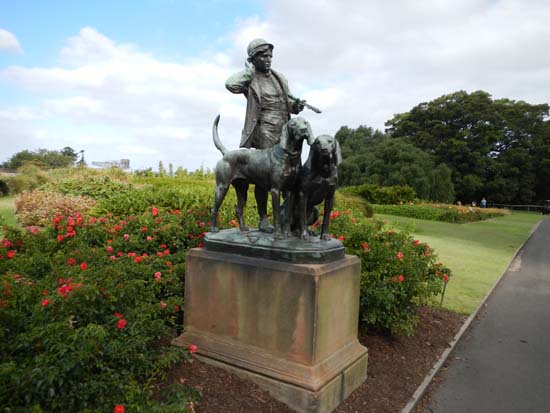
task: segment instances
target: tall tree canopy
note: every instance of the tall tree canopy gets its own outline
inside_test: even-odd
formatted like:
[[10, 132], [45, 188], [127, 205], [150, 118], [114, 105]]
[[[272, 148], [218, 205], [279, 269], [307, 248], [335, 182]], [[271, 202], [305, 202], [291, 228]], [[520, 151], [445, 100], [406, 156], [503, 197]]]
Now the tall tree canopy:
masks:
[[70, 147], [66, 147], [58, 151], [56, 150], [39, 149], [35, 151], [24, 150], [16, 153], [1, 166], [12, 169], [18, 169], [26, 162], [32, 161], [39, 164], [43, 164], [47, 168], [53, 168], [66, 167], [71, 165], [76, 161], [77, 153]]
[[481, 90], [470, 94], [460, 91], [416, 106], [406, 113], [397, 115], [386, 123], [388, 134], [393, 138], [400, 138], [435, 156], [436, 163], [444, 163], [450, 168], [458, 199], [467, 202], [485, 197], [494, 202], [511, 203], [528, 203], [547, 198], [550, 172], [550, 144], [548, 118], [550, 107], [546, 104], [531, 105], [525, 102], [506, 99], [493, 100], [489, 94]]
[[452, 202], [454, 198], [454, 189], [450, 178], [452, 172], [443, 164], [436, 166], [431, 155], [400, 139], [390, 139], [381, 132], [372, 130], [372, 128], [360, 127], [354, 130], [347, 127], [343, 127], [337, 132], [336, 137], [340, 143], [344, 160], [339, 169], [340, 185], [374, 184], [382, 186], [407, 185], [414, 189], [418, 197], [435, 201]]

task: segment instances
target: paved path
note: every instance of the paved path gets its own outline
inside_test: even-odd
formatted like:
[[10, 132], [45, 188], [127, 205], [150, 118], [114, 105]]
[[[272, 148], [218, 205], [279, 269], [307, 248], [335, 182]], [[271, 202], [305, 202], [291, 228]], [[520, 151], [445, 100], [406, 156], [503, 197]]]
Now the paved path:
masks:
[[437, 376], [444, 379], [432, 394], [428, 412], [447, 413], [509, 413], [550, 412], [550, 220], [544, 220], [522, 249], [494, 291], [449, 358], [449, 367]]

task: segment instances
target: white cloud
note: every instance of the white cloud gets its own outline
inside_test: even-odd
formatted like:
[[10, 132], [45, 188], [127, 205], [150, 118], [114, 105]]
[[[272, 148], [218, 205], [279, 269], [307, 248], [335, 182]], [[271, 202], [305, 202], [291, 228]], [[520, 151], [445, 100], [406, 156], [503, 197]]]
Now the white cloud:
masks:
[[8, 31], [0, 28], [0, 52], [4, 51], [20, 53], [23, 51], [15, 35]]
[[[13, 66], [0, 71], [0, 80], [30, 91], [43, 98], [38, 106], [23, 111], [15, 109], [0, 111], [0, 140], [10, 133], [26, 144], [33, 141], [33, 131], [47, 127], [41, 123], [45, 116], [74, 126], [47, 131], [52, 148], [67, 146], [75, 136], [96, 138], [75, 141], [85, 149], [87, 159], [100, 160], [130, 157], [134, 168], [155, 167], [160, 160], [193, 169], [203, 164], [212, 167], [220, 155], [212, 144], [211, 127], [214, 116], [221, 113], [220, 136], [227, 148], [238, 147], [245, 111], [245, 98], [226, 92], [224, 84], [227, 77], [244, 66], [248, 42], [258, 36], [275, 44], [273, 67], [287, 76], [292, 92], [323, 110], [321, 115], [305, 110], [302, 115], [310, 121], [315, 134], [334, 133], [344, 124], [354, 128], [361, 124], [384, 129], [385, 121], [417, 104], [457, 90], [485, 90], [497, 98], [506, 97], [536, 103], [549, 102], [548, 81], [550, 74], [550, 3], [540, 0], [472, 0], [382, 1], [279, 0], [265, 3], [265, 18], [244, 16], [235, 22], [235, 30], [226, 36], [232, 43], [229, 49], [215, 49], [216, 43], [199, 56], [186, 56], [184, 60], [165, 61], [133, 44], [121, 44], [92, 28], [84, 28], [61, 48], [57, 65], [50, 67], [29, 67]], [[13, 118], [26, 116], [28, 122], [18, 124]], [[86, 131], [91, 126], [100, 130]]]

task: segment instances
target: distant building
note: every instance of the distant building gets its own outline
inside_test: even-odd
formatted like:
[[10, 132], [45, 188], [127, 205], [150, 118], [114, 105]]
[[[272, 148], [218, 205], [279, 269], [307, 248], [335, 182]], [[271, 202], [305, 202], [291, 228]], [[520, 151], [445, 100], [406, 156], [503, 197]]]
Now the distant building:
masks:
[[119, 168], [123, 170], [129, 170], [130, 168], [130, 160], [128, 159], [120, 159], [122, 160], [112, 161], [105, 161], [101, 162], [97, 161], [92, 161], [91, 165], [94, 167], [102, 169], [109, 169], [114, 167]]

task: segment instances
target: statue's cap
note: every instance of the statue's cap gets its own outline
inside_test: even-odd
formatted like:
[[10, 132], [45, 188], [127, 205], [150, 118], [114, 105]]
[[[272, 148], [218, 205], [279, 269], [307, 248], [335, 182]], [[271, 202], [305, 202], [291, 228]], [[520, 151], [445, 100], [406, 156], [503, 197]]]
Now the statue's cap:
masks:
[[274, 47], [272, 44], [263, 39], [259, 38], [252, 40], [249, 44], [247, 50], [248, 55], [250, 58], [254, 56], [258, 53], [262, 52], [268, 49], [273, 49]]

